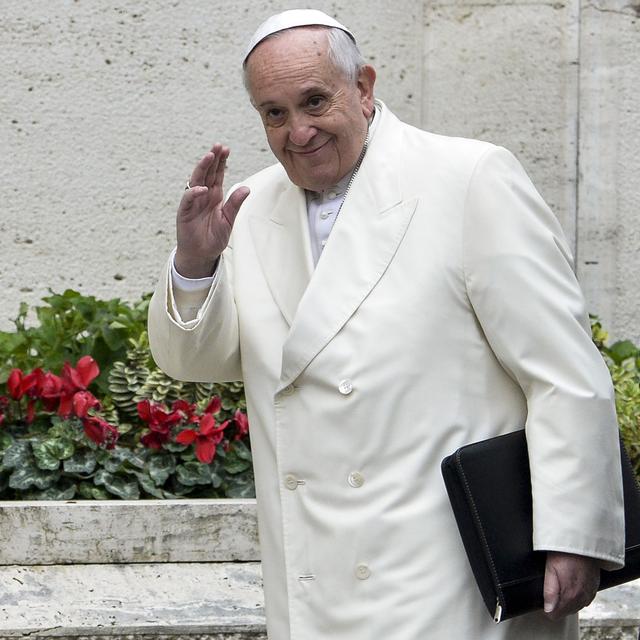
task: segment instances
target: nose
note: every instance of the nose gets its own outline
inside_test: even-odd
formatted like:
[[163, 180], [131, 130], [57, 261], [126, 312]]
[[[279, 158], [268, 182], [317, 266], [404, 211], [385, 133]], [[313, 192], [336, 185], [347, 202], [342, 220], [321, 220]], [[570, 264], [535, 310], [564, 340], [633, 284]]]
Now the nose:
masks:
[[291, 115], [290, 125], [289, 140], [293, 146], [300, 147], [305, 147], [311, 141], [318, 131], [311, 121], [309, 116], [302, 114]]

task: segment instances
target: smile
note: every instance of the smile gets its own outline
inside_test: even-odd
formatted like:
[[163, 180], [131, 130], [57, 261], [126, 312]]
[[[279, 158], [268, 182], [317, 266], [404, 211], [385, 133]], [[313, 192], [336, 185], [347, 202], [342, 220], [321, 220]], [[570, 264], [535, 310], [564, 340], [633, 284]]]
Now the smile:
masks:
[[302, 156], [311, 156], [315, 154], [324, 148], [330, 141], [330, 139], [328, 139], [328, 140], [318, 147], [312, 150], [308, 151], [300, 151], [290, 150], [291, 153]]

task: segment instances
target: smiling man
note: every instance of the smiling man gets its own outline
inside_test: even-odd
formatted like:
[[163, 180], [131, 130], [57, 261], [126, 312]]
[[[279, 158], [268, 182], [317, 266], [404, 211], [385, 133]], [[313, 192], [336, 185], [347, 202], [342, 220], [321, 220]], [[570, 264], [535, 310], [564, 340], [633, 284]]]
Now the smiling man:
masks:
[[[177, 213], [177, 246], [150, 305], [149, 332], [155, 361], [172, 376], [192, 380], [244, 380], [251, 426], [268, 630], [271, 640], [577, 639], [577, 611], [595, 596], [600, 570], [621, 566], [623, 558], [623, 520], [617, 430], [612, 389], [606, 368], [590, 339], [589, 325], [565, 240], [558, 223], [512, 155], [488, 143], [434, 135], [403, 124], [374, 96], [375, 70], [363, 61], [350, 31], [320, 11], [296, 10], [272, 16], [253, 35], [244, 58], [245, 83], [278, 163], [254, 175], [224, 198], [222, 181], [229, 149], [217, 143], [195, 167]], [[440, 459], [463, 444], [507, 432], [526, 426], [534, 499], [533, 547], [547, 553], [544, 611], [494, 625], [474, 584], [440, 475]]]

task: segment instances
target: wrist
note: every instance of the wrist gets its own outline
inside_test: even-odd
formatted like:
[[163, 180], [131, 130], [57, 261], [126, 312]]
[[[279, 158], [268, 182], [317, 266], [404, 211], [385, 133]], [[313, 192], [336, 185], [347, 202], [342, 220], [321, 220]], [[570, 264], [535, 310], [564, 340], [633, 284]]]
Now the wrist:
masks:
[[219, 256], [207, 259], [197, 259], [187, 256], [182, 255], [177, 250], [174, 259], [174, 266], [176, 271], [183, 277], [189, 279], [199, 279], [213, 276], [215, 272], [219, 258]]

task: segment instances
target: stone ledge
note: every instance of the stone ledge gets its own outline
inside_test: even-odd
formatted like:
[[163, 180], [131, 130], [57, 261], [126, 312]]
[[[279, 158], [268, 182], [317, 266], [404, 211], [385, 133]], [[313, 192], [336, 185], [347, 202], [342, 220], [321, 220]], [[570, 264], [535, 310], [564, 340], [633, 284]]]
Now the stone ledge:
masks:
[[[0, 584], [4, 585], [0, 598], [0, 640], [13, 640], [22, 636], [60, 640], [99, 640], [105, 637], [134, 640], [266, 640], [260, 563], [153, 563], [149, 564], [15, 566], [0, 567]], [[637, 640], [640, 621], [640, 581], [600, 592], [595, 602], [581, 613], [581, 640]]]
[[210, 640], [214, 638], [263, 638], [265, 631], [262, 582], [259, 563], [162, 563], [164, 564], [11, 566], [0, 567], [0, 638], [14, 638], [27, 635], [40, 637], [127, 636], [202, 636]]
[[225, 500], [118, 501], [0, 501], [0, 539], [12, 541], [11, 545], [4, 545], [0, 554], [0, 565], [96, 564], [119, 563], [260, 561], [255, 500]]

